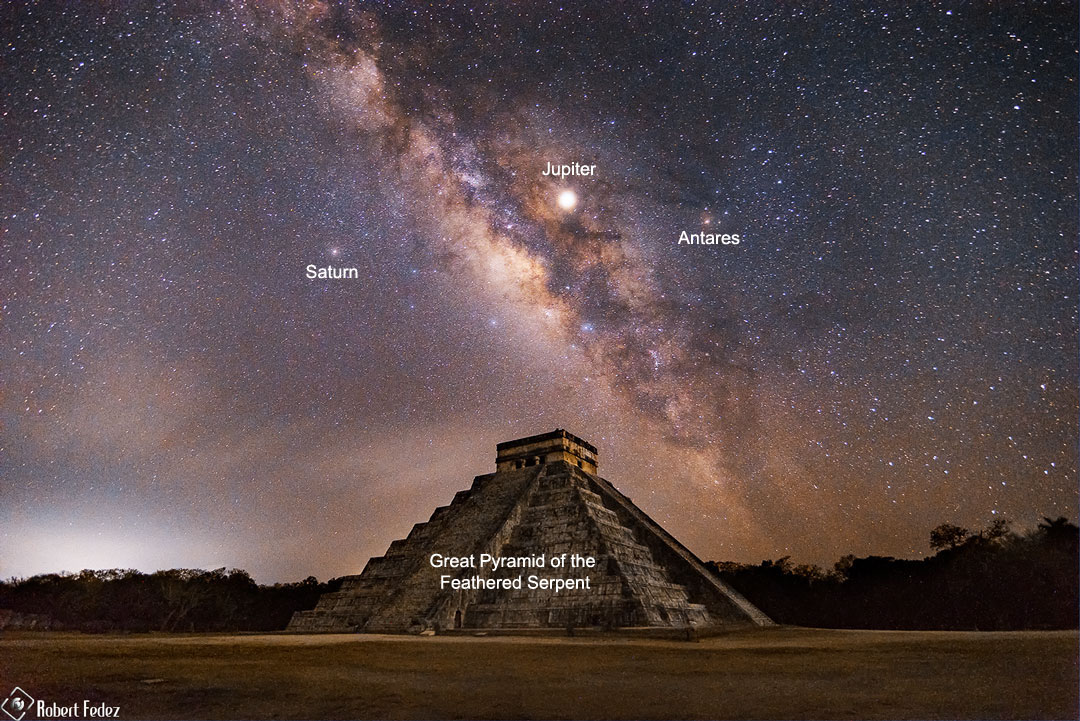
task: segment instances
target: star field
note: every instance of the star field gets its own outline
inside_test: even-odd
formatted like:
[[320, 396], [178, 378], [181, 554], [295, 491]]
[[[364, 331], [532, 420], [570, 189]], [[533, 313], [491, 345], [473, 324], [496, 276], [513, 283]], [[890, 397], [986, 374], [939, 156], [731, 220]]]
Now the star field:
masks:
[[[600, 448], [600, 472], [704, 559], [749, 561], [785, 556], [828, 564], [844, 553], [925, 556], [929, 530], [945, 520], [978, 529], [1003, 516], [1024, 529], [1044, 516], [1077, 516], [1077, 45], [1076, 4], [893, 7], [887, 3], [814, 10], [757, 4], [469, 3], [236, 2], [126, 5], [19, 3], [0, 8], [3, 155], [0, 159], [0, 429], [0, 576], [97, 567], [244, 567], [264, 581], [353, 573], [479, 474], [494, 471], [494, 443], [563, 426]], [[738, 246], [678, 246], [680, 231], [740, 234]], [[541, 177], [546, 162], [596, 164], [596, 177]], [[356, 267], [358, 280], [307, 280], [306, 265]]]

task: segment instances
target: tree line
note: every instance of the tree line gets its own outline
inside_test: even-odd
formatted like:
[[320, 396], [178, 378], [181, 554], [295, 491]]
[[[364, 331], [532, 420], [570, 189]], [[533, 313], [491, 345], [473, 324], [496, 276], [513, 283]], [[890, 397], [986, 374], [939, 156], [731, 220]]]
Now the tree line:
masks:
[[827, 628], [978, 630], [1077, 628], [1080, 611], [1080, 559], [1078, 555], [1079, 528], [1065, 518], [1043, 519], [1036, 529], [1023, 533], [1013, 532], [1006, 521], [998, 521], [978, 533], [950, 524], [941, 524], [930, 533], [930, 544], [936, 554], [918, 561], [878, 556], [844, 556], [830, 571], [814, 565], [794, 565], [788, 557], [752, 565], [733, 563], [708, 563], [720, 576], [778, 623]]
[[42, 620], [31, 625], [38, 627], [88, 631], [267, 631], [284, 629], [295, 610], [313, 608], [321, 594], [339, 589], [341, 578], [322, 583], [312, 576], [295, 583], [259, 585], [244, 570], [219, 568], [215, 570], [175, 569], [146, 574], [135, 570], [85, 570], [77, 574], [47, 574], [0, 583], [0, 608]]
[[[795, 565], [786, 557], [753, 565], [724, 562], [706, 564], [778, 623], [827, 628], [995, 630], [1077, 627], [1080, 585], [1079, 528], [1064, 518], [1047, 519], [1027, 533], [1014, 533], [1003, 520], [975, 533], [951, 524], [941, 524], [929, 534], [934, 555], [921, 560], [844, 556], [829, 571], [813, 565]], [[11, 618], [34, 619], [34, 627], [90, 631], [268, 631], [284, 629], [294, 611], [313, 608], [322, 594], [340, 589], [342, 578], [320, 583], [314, 576], [295, 583], [259, 585], [243, 570], [211, 570], [175, 569], [148, 574], [133, 570], [85, 570], [77, 574], [47, 574], [0, 583], [0, 620], [18, 626]]]

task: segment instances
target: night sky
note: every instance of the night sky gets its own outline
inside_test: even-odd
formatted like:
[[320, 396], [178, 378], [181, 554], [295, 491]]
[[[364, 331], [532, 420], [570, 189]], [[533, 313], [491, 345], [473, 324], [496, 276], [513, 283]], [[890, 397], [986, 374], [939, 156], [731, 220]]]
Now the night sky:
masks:
[[[5, 3], [0, 10], [0, 302], [0, 577], [87, 568], [241, 567], [263, 582], [352, 573], [494, 465], [495, 443], [562, 427], [599, 447], [600, 473], [704, 559], [752, 561], [783, 556], [829, 565], [844, 553], [924, 557], [931, 529], [946, 520], [978, 530], [1003, 517], [1021, 531], [1045, 516], [1077, 518], [1077, 4], [838, 4], [829, 10], [782, 3], [577, 2], [409, 3]], [[544, 178], [547, 162], [596, 164], [595, 177]], [[739, 245], [678, 245], [681, 232], [739, 234]], [[308, 280], [306, 265], [357, 268], [358, 279]], [[556, 201], [568, 189], [578, 201], [567, 210]]]

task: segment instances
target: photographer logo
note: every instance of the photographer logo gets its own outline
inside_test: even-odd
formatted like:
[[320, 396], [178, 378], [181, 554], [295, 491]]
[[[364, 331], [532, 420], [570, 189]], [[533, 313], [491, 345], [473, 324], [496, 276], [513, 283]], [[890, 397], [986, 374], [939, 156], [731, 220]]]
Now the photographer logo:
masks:
[[19, 687], [15, 687], [3, 702], [0, 702], [0, 708], [8, 717], [14, 721], [21, 721], [34, 703], [34, 699]]
[[[42, 700], [36, 700], [17, 686], [0, 704], [0, 710], [13, 721], [22, 721], [27, 714], [31, 714], [31, 718], [42, 719], [114, 719], [119, 717], [119, 706], [110, 706], [102, 702], [95, 702], [85, 699], [80, 703], [61, 705], [54, 702], [47, 704]], [[0, 721], [6, 721], [1, 716]]]

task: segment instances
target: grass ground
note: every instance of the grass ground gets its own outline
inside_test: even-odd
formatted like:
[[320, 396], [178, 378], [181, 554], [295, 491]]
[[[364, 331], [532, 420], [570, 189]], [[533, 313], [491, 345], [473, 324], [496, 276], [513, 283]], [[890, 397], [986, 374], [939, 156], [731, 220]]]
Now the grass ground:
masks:
[[17, 684], [36, 698], [63, 705], [87, 699], [120, 706], [120, 718], [316, 718], [589, 718], [923, 718], [1078, 718], [1078, 632], [981, 633], [846, 631], [781, 628], [733, 633], [696, 642], [629, 639], [487, 637], [483, 638], [332, 635], [167, 635], [99, 636], [30, 633], [0, 636], [0, 697]]

